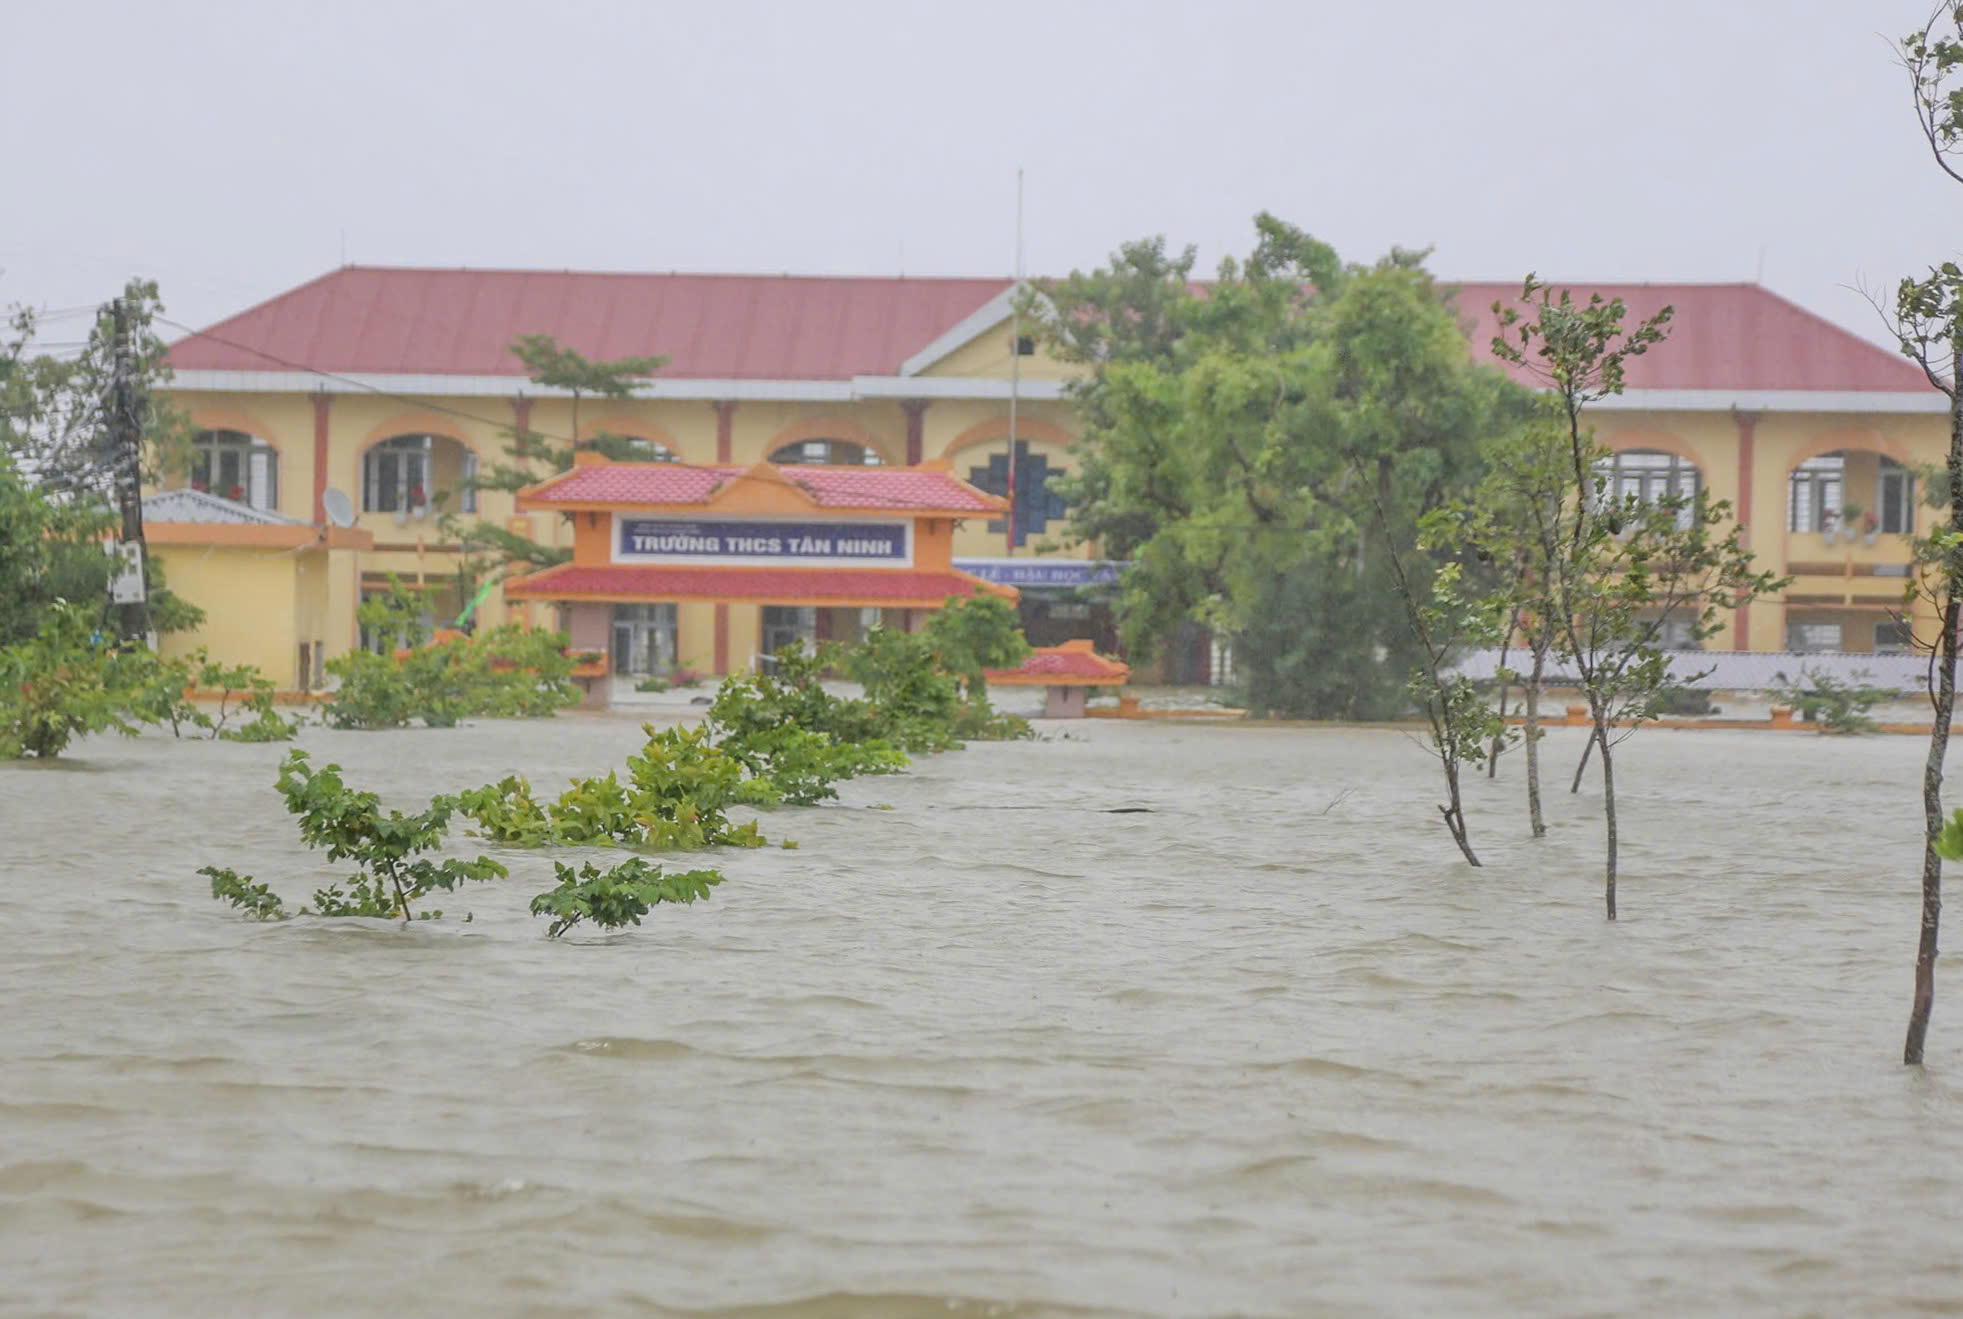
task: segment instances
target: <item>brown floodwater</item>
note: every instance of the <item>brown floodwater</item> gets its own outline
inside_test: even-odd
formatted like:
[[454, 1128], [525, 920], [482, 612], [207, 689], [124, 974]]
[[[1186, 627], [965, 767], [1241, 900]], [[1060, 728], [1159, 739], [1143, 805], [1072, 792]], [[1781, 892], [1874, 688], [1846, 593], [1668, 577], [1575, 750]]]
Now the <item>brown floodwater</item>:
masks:
[[[1598, 800], [1551, 792], [1552, 836], [1527, 840], [1516, 764], [1470, 794], [1483, 871], [1456, 860], [1423, 751], [1399, 732], [1082, 722], [1048, 743], [982, 746], [847, 787], [841, 804], [767, 814], [765, 832], [802, 845], [718, 856], [730, 879], [706, 905], [661, 909], [638, 931], [547, 941], [526, 900], [551, 880], [544, 855], [493, 849], [514, 875], [440, 904], [471, 922], [246, 921], [208, 899], [200, 864], [233, 864], [299, 900], [339, 871], [303, 849], [271, 785], [283, 747], [92, 738], [68, 762], [0, 768], [0, 1310], [7, 1315], [563, 1315], [866, 1316], [1919, 1315], [1963, 1312], [1963, 967], [1942, 977], [1926, 1071], [1899, 1066], [1917, 915], [1919, 741], [1647, 730], [1623, 746], [1624, 920], [1600, 918]], [[398, 804], [521, 771], [543, 787], [618, 764], [640, 739], [631, 719], [570, 718], [391, 734], [307, 733], [302, 744]], [[1560, 731], [1549, 756], [1564, 787], [1580, 733]]]

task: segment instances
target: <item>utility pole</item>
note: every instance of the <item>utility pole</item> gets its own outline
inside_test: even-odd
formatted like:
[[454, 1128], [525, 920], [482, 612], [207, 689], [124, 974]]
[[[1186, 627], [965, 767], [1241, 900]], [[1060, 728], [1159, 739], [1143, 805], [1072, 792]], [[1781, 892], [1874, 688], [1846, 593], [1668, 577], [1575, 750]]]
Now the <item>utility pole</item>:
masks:
[[108, 423], [110, 457], [122, 518], [121, 540], [118, 548], [121, 567], [111, 589], [118, 609], [119, 630], [125, 640], [143, 640], [149, 632], [141, 500], [141, 446], [147, 402], [137, 379], [130, 344], [129, 308], [125, 299], [119, 298], [111, 303], [114, 337]]

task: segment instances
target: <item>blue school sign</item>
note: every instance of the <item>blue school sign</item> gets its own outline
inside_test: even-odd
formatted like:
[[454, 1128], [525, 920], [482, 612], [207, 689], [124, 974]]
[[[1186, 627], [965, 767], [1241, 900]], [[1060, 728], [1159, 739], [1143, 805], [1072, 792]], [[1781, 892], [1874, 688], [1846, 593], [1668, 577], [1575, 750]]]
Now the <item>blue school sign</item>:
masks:
[[779, 563], [810, 565], [866, 564], [876, 566], [906, 566], [911, 559], [909, 522], [713, 521], [616, 517], [616, 562]]
[[1034, 588], [1071, 588], [1116, 583], [1121, 565], [1116, 561], [1056, 559], [957, 559], [953, 560], [955, 568], [996, 584]]

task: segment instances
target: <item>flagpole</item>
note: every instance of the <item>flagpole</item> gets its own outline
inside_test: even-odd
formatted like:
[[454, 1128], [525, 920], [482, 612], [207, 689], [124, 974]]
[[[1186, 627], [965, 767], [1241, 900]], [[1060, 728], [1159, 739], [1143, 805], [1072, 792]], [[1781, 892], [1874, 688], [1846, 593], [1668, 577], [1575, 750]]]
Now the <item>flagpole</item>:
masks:
[[1016, 207], [1014, 284], [1012, 288], [1011, 379], [1006, 487], [1009, 506], [1006, 519], [1006, 548], [1009, 555], [1014, 556], [1017, 541], [1016, 530], [1017, 423], [1018, 413], [1021, 342], [1019, 308], [1020, 287], [1023, 277], [1023, 170], [1019, 167], [1016, 174]]

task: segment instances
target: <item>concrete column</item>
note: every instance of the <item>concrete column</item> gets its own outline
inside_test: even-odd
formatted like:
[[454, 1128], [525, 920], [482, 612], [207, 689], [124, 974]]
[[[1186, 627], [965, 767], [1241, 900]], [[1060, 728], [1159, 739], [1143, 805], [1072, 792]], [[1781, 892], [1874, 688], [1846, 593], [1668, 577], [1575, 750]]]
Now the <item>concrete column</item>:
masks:
[[728, 604], [719, 602], [714, 605], [713, 624], [713, 671], [717, 677], [726, 676], [730, 671], [730, 616]]
[[[1743, 539], [1749, 547], [1754, 545], [1752, 495], [1755, 430], [1760, 415], [1733, 410], [1733, 418], [1737, 428], [1738, 448], [1738, 493], [1734, 511], [1737, 524], [1743, 529]], [[1751, 649], [1750, 615], [1751, 607], [1748, 603], [1739, 606], [1734, 613], [1734, 650], [1745, 651]]]
[[[571, 646], [574, 651], [593, 651], [605, 656], [610, 652], [612, 620], [612, 604], [595, 602], [575, 602], [568, 608]], [[586, 692], [582, 707], [604, 709], [610, 705], [611, 675], [585, 680]]]
[[737, 404], [733, 401], [720, 401], [713, 404], [716, 414], [716, 463], [725, 465], [731, 463], [733, 456], [733, 417]]
[[924, 414], [929, 405], [929, 400], [905, 400], [901, 404], [906, 420], [906, 463], [911, 467], [923, 462], [924, 446]]
[[316, 526], [324, 526], [326, 522], [324, 495], [329, 486], [329, 421], [332, 396], [322, 391], [313, 395], [314, 426], [313, 439], [313, 521]]

